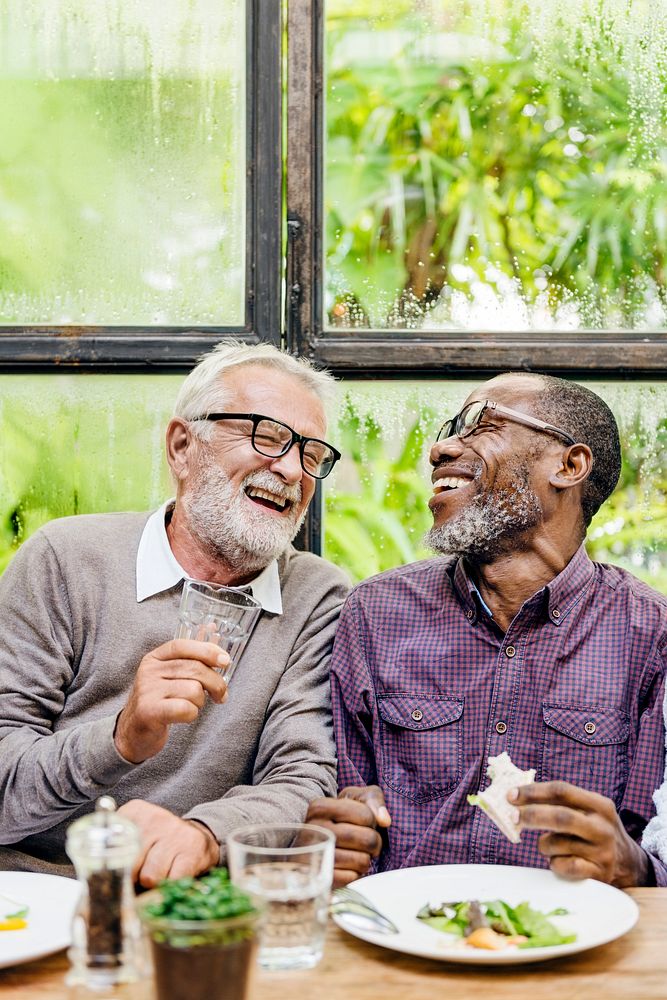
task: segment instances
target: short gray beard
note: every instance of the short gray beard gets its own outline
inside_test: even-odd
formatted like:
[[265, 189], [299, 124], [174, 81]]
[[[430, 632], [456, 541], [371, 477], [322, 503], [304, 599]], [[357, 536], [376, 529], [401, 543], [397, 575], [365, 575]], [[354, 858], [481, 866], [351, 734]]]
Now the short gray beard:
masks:
[[249, 573], [261, 570], [284, 552], [298, 532], [304, 519], [306, 510], [298, 517], [294, 508], [278, 521], [262, 511], [259, 505], [255, 511], [244, 498], [246, 487], [253, 485], [289, 499], [296, 505], [301, 501], [302, 489], [299, 483], [289, 486], [268, 470], [258, 470], [246, 476], [237, 492], [228, 477], [214, 461], [205, 458], [188, 493], [183, 495], [182, 502], [191, 532], [212, 555], [237, 572]]
[[471, 557], [479, 562], [489, 562], [497, 557], [522, 548], [521, 536], [530, 529], [540, 524], [543, 518], [543, 509], [539, 498], [529, 485], [529, 470], [524, 464], [507, 471], [512, 477], [512, 484], [477, 493], [462, 511], [443, 525], [431, 528], [424, 538], [425, 545], [440, 554]]

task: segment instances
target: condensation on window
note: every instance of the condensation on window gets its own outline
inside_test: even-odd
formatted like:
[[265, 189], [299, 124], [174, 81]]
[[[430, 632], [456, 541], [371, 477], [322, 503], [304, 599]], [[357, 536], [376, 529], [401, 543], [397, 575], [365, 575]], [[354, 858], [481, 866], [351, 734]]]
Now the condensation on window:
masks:
[[[443, 422], [457, 413], [476, 383], [463, 381], [341, 383], [333, 439], [345, 457], [325, 482], [324, 553], [357, 581], [389, 568], [433, 555], [423, 540], [432, 522], [427, 504], [433, 488], [428, 453]], [[667, 594], [667, 384], [624, 383], [587, 384], [607, 402], [619, 423], [623, 453], [623, 467], [618, 487], [595, 516], [588, 530], [587, 548], [593, 559], [620, 565]]]
[[537, 3], [496, 0], [403, 0], [397, 2], [326, 0], [326, 308], [330, 327], [497, 331], [662, 330], [667, 326], [667, 7], [665, 0], [544, 0]]
[[[102, 511], [154, 509], [173, 492], [164, 453], [165, 431], [182, 378], [177, 376], [56, 375], [1, 375], [0, 386], [0, 572], [23, 541], [46, 521], [58, 517]], [[341, 382], [326, 437], [340, 449], [344, 458], [324, 484], [324, 553], [357, 581], [386, 569], [431, 555], [422, 540], [431, 523], [427, 504], [432, 488], [427, 454], [443, 422], [457, 412], [476, 383], [465, 381], [427, 381], [419, 382]], [[609, 403], [620, 425], [625, 460], [618, 489], [597, 514], [588, 532], [588, 547], [593, 558], [620, 564], [667, 594], [667, 384], [618, 383], [590, 384]]]
[[0, 0], [0, 215], [3, 237], [0, 249], [0, 324], [166, 325], [243, 325], [245, 304], [245, 0]]
[[63, 516], [119, 510], [148, 510], [161, 504], [172, 492], [164, 452], [165, 429], [182, 379], [177, 376], [47, 375], [0, 375], [0, 572], [5, 568], [22, 542], [47, 521]]

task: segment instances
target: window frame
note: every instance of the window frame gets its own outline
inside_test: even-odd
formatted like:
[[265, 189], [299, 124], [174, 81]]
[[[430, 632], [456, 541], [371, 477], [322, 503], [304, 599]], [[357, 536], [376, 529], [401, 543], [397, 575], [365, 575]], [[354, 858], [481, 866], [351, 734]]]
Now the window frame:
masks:
[[245, 319], [243, 326], [123, 326], [37, 325], [0, 327], [0, 372], [109, 371], [145, 372], [185, 371], [222, 336], [235, 336], [249, 343], [281, 341], [282, 170], [281, 83], [282, 10], [280, 1], [246, 0], [246, 274]]
[[570, 377], [601, 378], [618, 377], [630, 379], [667, 378], [667, 332], [584, 331], [580, 333], [453, 331], [444, 332], [365, 329], [327, 329], [324, 324], [323, 298], [325, 263], [323, 236], [325, 69], [324, 60], [325, 0], [288, 0], [287, 237], [286, 337], [290, 349], [326, 366], [338, 376], [355, 378], [480, 377], [506, 370], [537, 370]]

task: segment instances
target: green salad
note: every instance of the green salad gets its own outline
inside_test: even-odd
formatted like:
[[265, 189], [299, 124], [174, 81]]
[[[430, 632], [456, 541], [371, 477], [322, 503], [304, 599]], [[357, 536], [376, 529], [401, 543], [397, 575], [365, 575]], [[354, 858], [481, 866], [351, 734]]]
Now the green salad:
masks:
[[550, 918], [565, 915], [569, 912], [561, 908], [545, 913], [535, 909], [524, 901], [513, 907], [504, 901], [496, 899], [487, 901], [469, 900], [432, 905], [428, 904], [421, 908], [417, 915], [418, 919], [439, 931], [462, 938], [465, 944], [488, 950], [500, 950], [507, 947], [530, 948], [557, 946], [576, 941], [576, 934], [562, 932]]

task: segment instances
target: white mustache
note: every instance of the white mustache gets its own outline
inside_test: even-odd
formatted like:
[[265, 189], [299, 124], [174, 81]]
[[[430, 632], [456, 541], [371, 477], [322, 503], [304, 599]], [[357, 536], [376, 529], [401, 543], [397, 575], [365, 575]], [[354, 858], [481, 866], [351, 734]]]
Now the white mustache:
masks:
[[254, 487], [268, 491], [293, 503], [300, 503], [302, 496], [302, 488], [300, 483], [296, 483], [292, 485], [288, 485], [283, 482], [276, 476], [268, 470], [258, 470], [247, 475], [242, 482], [241, 489], [245, 492], [248, 487]]

